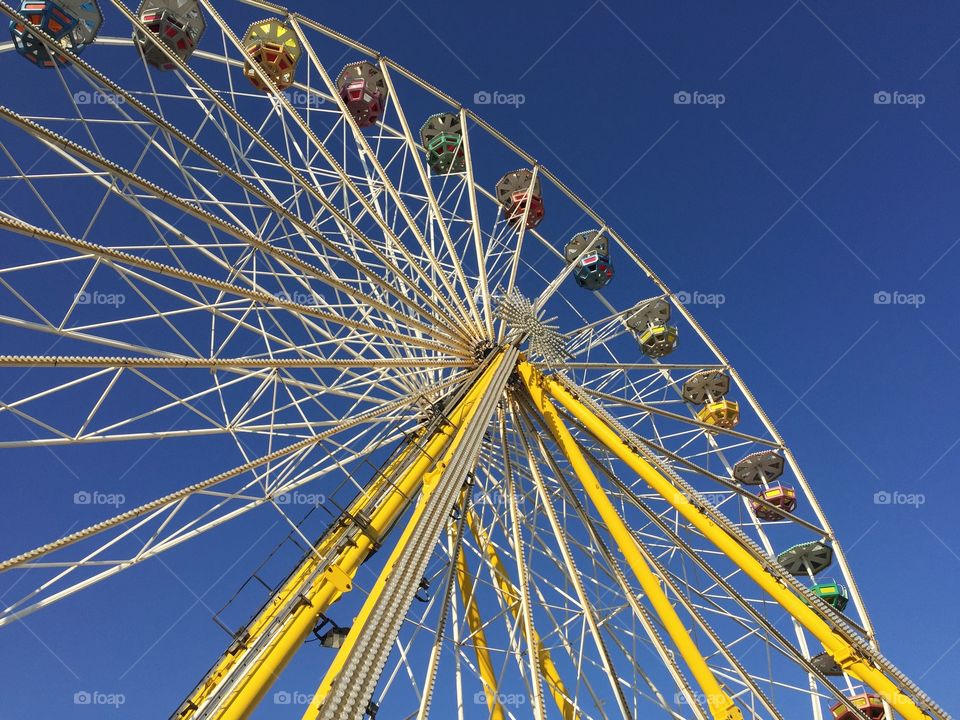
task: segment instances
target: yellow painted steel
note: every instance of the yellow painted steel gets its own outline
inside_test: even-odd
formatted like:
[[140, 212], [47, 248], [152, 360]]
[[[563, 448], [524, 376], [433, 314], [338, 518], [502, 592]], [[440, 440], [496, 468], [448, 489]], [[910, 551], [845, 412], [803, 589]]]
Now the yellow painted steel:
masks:
[[[458, 429], [470, 419], [502, 358], [502, 354], [494, 358], [481, 376], [457, 405], [446, 414], [447, 421], [422, 443], [411, 443], [390, 467], [394, 470], [416, 453], [417, 457], [399, 479], [392, 481], [390, 470], [377, 476], [371, 491], [364, 493], [352, 503], [348, 512], [351, 517], [369, 517], [368, 527], [353, 541], [348, 541], [349, 524], [338, 525], [307, 557], [247, 628], [247, 635], [241, 644], [228, 650], [176, 715], [177, 720], [187, 720], [196, 716], [196, 710], [218, 690], [229, 674], [245, 657], [251, 645], [279, 620], [284, 624], [269, 646], [243, 674], [229, 695], [211, 716], [211, 720], [240, 720], [248, 716], [311, 632], [319, 617], [344, 593], [352, 590], [352, 577], [401, 515], [419, 490], [425, 474]], [[320, 560], [337, 548], [342, 548], [325, 571], [310, 579], [319, 567]], [[390, 486], [390, 491], [375, 508], [368, 507], [380, 493], [375, 490]], [[288, 616], [280, 620], [280, 614], [298, 594], [300, 601]]]
[[[521, 609], [521, 596], [515, 585], [511, 581], [494, 545], [479, 526], [475, 513], [471, 511], [467, 516], [467, 521], [477, 544], [483, 551], [493, 570], [501, 596], [510, 609], [517, 622]], [[540, 641], [539, 635], [534, 631], [534, 643], [538, 650], [538, 657], [543, 678], [564, 720], [575, 720], [579, 717], [549, 652]]]
[[[311, 598], [311, 604], [316, 607], [316, 617], [327, 608], [335, 598], [322, 602], [318, 599], [314, 602], [324, 584], [339, 585], [341, 592], [351, 590], [350, 577], [333, 568], [329, 568], [330, 572], [315, 579], [314, 583], [304, 592], [304, 586], [308, 579], [317, 569], [323, 556], [334, 547], [345, 541], [349, 525], [344, 524], [334, 528], [315, 547], [315, 551], [308, 553], [297, 568], [246, 628], [243, 642], [231, 647], [223, 656], [182, 707], [176, 718], [184, 720], [194, 717], [196, 711], [216, 691], [232, 669], [242, 660], [253, 641], [264, 633], [279, 616], [291, 598], [302, 591], [304, 598]], [[378, 490], [387, 483], [390, 476], [416, 449], [416, 443], [410, 443], [377, 479], [369, 492], [356, 499], [349, 509], [349, 514], [355, 517], [362, 512], [369, 499], [378, 495]], [[301, 622], [290, 632], [296, 632], [299, 639], [294, 648], [307, 637], [315, 623], [315, 618], [312, 624]], [[305, 620], [311, 615], [305, 605], [293, 613], [289, 626], [293, 626], [293, 620], [299, 617]], [[213, 717], [235, 717], [226, 713], [228, 709], [224, 708]], [[305, 626], [305, 634], [300, 635]]]
[[[504, 359], [501, 352], [490, 364], [462, 401], [449, 416], [451, 422], [428, 443], [427, 453], [404, 476], [397, 486], [422, 484], [423, 488], [414, 510], [374, 586], [368, 595], [347, 636], [303, 715], [304, 720], [313, 720], [318, 716], [321, 706], [354, 647], [361, 630], [368, 621], [382, 595], [393, 570], [402, 558], [409, 544], [414, 541], [419, 519], [428, 508], [430, 500], [444, 471], [452, 460], [470, 422], [474, 416], [496, 370]], [[431, 459], [438, 456], [441, 451], [444, 455], [434, 463]], [[449, 435], [450, 443], [444, 442]]]
[[521, 362], [518, 368], [529, 390], [535, 405], [539, 409], [556, 441], [565, 455], [591, 501], [637, 579], [651, 604], [703, 692], [710, 711], [715, 720], [742, 720], [742, 712], [725, 692], [663, 590], [660, 580], [646, 562], [635, 538], [619, 514], [579, 449], [574, 439], [561, 420], [555, 408], [545, 393], [544, 387], [548, 380], [526, 362]]
[[640, 455], [604, 421], [553, 378], [543, 376], [524, 360], [517, 368], [535, 397], [543, 397], [545, 392], [558, 402], [606, 447], [640, 476], [643, 480], [750, 577], [770, 596], [822, 643], [827, 651], [845, 671], [871, 688], [885, 700], [906, 720], [928, 720], [932, 717], [924, 712], [911, 697], [901, 692], [896, 682], [879, 669], [839, 632], [835, 630], [795, 592], [767, 571], [762, 563], [743, 547], [737, 539], [700, 510], [663, 475]]
[[489, 713], [490, 720], [505, 720], [505, 713], [498, 699], [498, 688], [496, 675], [487, 643], [483, 623], [476, 600], [473, 579], [470, 573], [465, 554], [461, 546], [457, 558], [457, 579], [476, 656], [478, 670], [485, 689], [485, 698]]

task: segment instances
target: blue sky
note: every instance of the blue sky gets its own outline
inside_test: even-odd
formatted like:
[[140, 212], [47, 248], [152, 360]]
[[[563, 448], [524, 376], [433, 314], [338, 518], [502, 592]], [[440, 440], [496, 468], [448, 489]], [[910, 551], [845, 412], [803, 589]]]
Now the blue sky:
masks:
[[[290, 2], [289, 6], [382, 51], [473, 109], [559, 175], [632, 243], [675, 291], [722, 295], [723, 303], [691, 309], [743, 376], [791, 446], [848, 553], [885, 653], [949, 712], [960, 713], [960, 617], [955, 611], [960, 578], [957, 490], [960, 339], [955, 280], [960, 266], [960, 124], [960, 6], [953, 3], [874, 3], [776, 2], [653, 4], [606, 0], [588, 3], [527, 2], [455, 3], [441, 9], [408, 2], [323, 3]], [[100, 651], [83, 608], [99, 604], [89, 623], [108, 614], [115, 620], [107, 646], [132, 626], [139, 637], [159, 636], [178, 619], [198, 633], [209, 633], [209, 614], [197, 597], [217, 607], [248, 566], [218, 584], [203, 565], [171, 552], [176, 575], [159, 566], [147, 576], [166, 583], [102, 585], [90, 590], [85, 603], [52, 610], [0, 638], [0, 653], [43, 683], [5, 690], [17, 700], [0, 717], [28, 717], [29, 692], [127, 688], [133, 701], [150, 689], [176, 699], [196, 673], [173, 642], [141, 643], [120, 659]], [[875, 503], [876, 493], [922, 493], [920, 506]], [[483, 92], [523, 95], [523, 104], [473, 104]], [[13, 509], [50, 489], [19, 487], [13, 477]], [[209, 459], [180, 456], [171, 471], [194, 469]], [[106, 478], [125, 470], [105, 457], [96, 470]], [[157, 709], [142, 704], [109, 717], [140, 717]], [[56, 474], [55, 461], [37, 456], [38, 464]], [[142, 654], [143, 658], [121, 681], [117, 677]]]

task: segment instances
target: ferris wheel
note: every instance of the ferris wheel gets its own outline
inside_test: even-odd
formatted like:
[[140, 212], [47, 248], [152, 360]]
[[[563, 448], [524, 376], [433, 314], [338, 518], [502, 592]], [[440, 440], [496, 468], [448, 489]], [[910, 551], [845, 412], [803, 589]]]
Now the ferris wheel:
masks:
[[[792, 453], [743, 381], [687, 309], [621, 236], [546, 168], [457, 101], [395, 62], [313, 20], [260, 0], [145, 0], [135, 9], [117, 0], [0, 0], [12, 39], [0, 45], [7, 105], [0, 105], [0, 343], [0, 445], [6, 458], [51, 451], [93, 474], [106, 458], [153, 453], [124, 501], [98, 503], [96, 520], [53, 538], [17, 537], [13, 555], [0, 563], [0, 630], [61, 602], [81, 606], [100, 584], [122, 588], [143, 563], [184, 561], [183, 545], [205, 553], [238, 526], [274, 528], [270, 543], [231, 558], [252, 578], [223, 602], [242, 622], [213, 618], [224, 631], [220, 657], [182, 650], [199, 681], [154, 706], [177, 720], [246, 718], [273, 704], [273, 718], [624, 718], [910, 720], [950, 717], [880, 653], [865, 605], [833, 530]], [[276, 699], [277, 678], [308, 654], [316, 685], [299, 708]]]

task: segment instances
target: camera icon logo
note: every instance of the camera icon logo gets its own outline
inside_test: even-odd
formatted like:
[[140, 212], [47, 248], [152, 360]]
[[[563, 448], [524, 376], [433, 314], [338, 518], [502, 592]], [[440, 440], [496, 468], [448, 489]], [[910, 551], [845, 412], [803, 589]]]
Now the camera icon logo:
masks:
[[686, 91], [679, 91], [674, 93], [673, 100], [674, 104], [681, 105], [686, 105], [691, 104], [692, 100], [692, 96], [690, 92]]
[[74, 704], [79, 705], [87, 705], [91, 704], [92, 697], [90, 693], [86, 691], [79, 691], [74, 693], [73, 700]]
[[78, 505], [86, 505], [91, 504], [92, 500], [92, 496], [90, 492], [86, 491], [79, 491], [74, 494], [73, 499], [74, 503]]
[[281, 705], [290, 705], [292, 700], [291, 692], [286, 691], [276, 691], [273, 696], [273, 700], [274, 704]]
[[879, 91], [874, 94], [873, 98], [874, 104], [881, 105], [889, 105], [892, 101], [892, 97], [890, 92], [886, 91]]
[[874, 304], [881, 305], [886, 305], [891, 304], [892, 296], [890, 292], [886, 291], [879, 291], [874, 294]]
[[874, 494], [874, 504], [879, 505], [887, 505], [891, 504], [892, 500], [892, 494], [887, 491], [879, 491]]
[[478, 105], [486, 105], [491, 103], [492, 97], [490, 92], [486, 91], [479, 91], [474, 94], [474, 103]]

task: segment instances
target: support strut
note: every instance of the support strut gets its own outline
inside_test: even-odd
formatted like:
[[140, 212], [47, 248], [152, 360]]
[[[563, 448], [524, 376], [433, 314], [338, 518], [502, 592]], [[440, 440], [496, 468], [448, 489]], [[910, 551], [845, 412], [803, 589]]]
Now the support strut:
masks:
[[391, 649], [399, 633], [431, 556], [468, 475], [474, 468], [485, 432], [499, 404], [518, 357], [517, 349], [509, 347], [496, 355], [484, 373], [471, 389], [464, 403], [460, 420], [451, 431], [450, 440], [428, 471], [419, 473], [423, 490], [403, 531], [357, 616], [346, 639], [303, 715], [304, 720], [360, 720], [374, 691]]
[[[481, 527], [477, 516], [472, 511], [467, 517], [467, 522], [477, 545], [484, 554], [496, 580], [498, 590], [504, 603], [510, 610], [515, 622], [520, 622], [521, 602], [521, 595], [511, 579], [493, 543]], [[543, 647], [539, 635], [535, 635], [535, 644], [539, 657], [539, 664], [542, 676], [563, 720], [579, 720], [580, 716], [576, 709], [553, 661], [549, 649]]]
[[635, 538], [600, 484], [569, 431], [562, 422], [556, 409], [545, 393], [545, 386], [548, 381], [526, 362], [521, 362], [519, 369], [535, 406], [543, 416], [554, 439], [566, 457], [592, 503], [640, 584], [648, 599], [702, 690], [711, 713], [715, 720], [742, 720], [742, 712], [722, 687], [662, 588], [660, 579], [646, 562]]
[[[710, 517], [641, 455], [597, 413], [554, 378], [543, 375], [526, 361], [520, 361], [518, 369], [539, 408], [543, 408], [551, 426], [564, 428], [547, 396], [560, 404], [602, 444], [637, 474], [687, 521], [729, 558], [768, 595], [775, 600], [794, 618], [818, 639], [845, 671], [874, 690], [906, 720], [926, 720], [941, 716], [928, 714], [912, 696], [903, 692], [900, 686], [866, 656], [865, 651], [847, 638], [799, 595], [774, 575], [727, 530]], [[597, 482], [587, 490], [602, 493]]]
[[450, 408], [440, 425], [429, 436], [414, 439], [350, 506], [343, 519], [323, 537], [242, 633], [173, 716], [174, 720], [241, 720], [250, 714], [311, 632], [321, 614], [352, 587], [352, 580], [359, 567], [376, 549], [419, 492], [426, 473], [433, 468], [452, 440], [474, 415], [504, 357], [502, 353], [491, 358], [487, 366], [459, 401]]
[[[498, 686], [496, 674], [487, 642], [483, 621], [475, 595], [476, 590], [462, 545], [457, 555], [457, 576], [466, 619], [470, 630], [470, 638], [475, 650], [478, 672], [484, 687], [484, 696], [488, 709], [490, 720], [505, 720], [506, 716], [498, 698]], [[467, 517], [472, 529], [471, 510]]]

